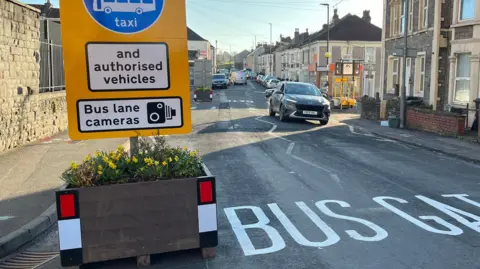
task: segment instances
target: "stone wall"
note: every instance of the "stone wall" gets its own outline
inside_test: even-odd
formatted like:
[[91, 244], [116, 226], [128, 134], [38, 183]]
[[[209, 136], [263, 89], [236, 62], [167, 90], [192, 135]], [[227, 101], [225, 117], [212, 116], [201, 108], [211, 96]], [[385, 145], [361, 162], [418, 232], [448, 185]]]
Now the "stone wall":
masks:
[[40, 67], [39, 63], [40, 29], [39, 11], [14, 0], [0, 0], [0, 152], [23, 145], [29, 142], [44, 138], [67, 129], [66, 101], [64, 92], [48, 93], [39, 94], [39, 79]]

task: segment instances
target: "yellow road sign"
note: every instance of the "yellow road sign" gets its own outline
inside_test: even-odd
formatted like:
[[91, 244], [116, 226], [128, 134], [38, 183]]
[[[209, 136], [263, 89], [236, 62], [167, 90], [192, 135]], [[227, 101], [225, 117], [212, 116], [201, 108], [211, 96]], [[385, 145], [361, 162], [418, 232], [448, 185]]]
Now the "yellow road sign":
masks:
[[[341, 77], [339, 78], [335, 78], [335, 82], [342, 82], [342, 78]], [[349, 81], [349, 78], [348, 77], [344, 77], [343, 80], [343, 82]]]
[[70, 137], [75, 140], [139, 136], [150, 136], [157, 133], [164, 134], [182, 134], [191, 132], [190, 94], [185, 0], [148, 0], [126, 1], [88, 0], [61, 0], [62, 15], [61, 21], [64, 56], [64, 64]]

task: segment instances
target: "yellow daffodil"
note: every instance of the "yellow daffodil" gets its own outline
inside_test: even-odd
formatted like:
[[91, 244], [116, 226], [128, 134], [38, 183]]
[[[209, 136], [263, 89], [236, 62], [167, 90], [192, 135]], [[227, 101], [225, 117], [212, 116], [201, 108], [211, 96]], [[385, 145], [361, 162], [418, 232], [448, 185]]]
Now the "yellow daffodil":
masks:
[[177, 161], [179, 161], [179, 157], [177, 156], [174, 157], [175, 161], [179, 162]]
[[98, 157], [102, 155], [103, 154], [99, 151], [96, 151], [95, 154], [96, 157]]
[[98, 165], [97, 169], [100, 171], [104, 170], [103, 169], [103, 166], [102, 165]]
[[104, 162], [109, 162], [109, 158], [106, 156], [104, 156], [103, 159]]
[[154, 163], [156, 167], [157, 166], [159, 165], [159, 161], [155, 161]]
[[167, 164], [167, 162], [163, 161], [162, 164], [164, 166], [168, 165]]
[[101, 175], [104, 173], [102, 171], [98, 171], [98, 174]]
[[131, 163], [131, 159], [127, 159], [127, 164], [130, 164]]
[[122, 146], [120, 146], [116, 149], [120, 152], [124, 152], [124, 147]]
[[173, 160], [170, 156], [169, 158], [169, 162], [172, 162]]
[[138, 163], [138, 159], [134, 156], [133, 155], [132, 160], [134, 163]]
[[117, 167], [114, 163], [110, 161], [108, 164], [110, 168], [114, 169], [118, 168]]
[[79, 166], [77, 163], [73, 162], [71, 162], [71, 165], [70, 165], [73, 170], [77, 169]]
[[90, 154], [89, 155], [85, 157], [85, 161], [87, 161], [87, 162], [91, 160], [92, 158]]
[[188, 149], [185, 145], [183, 149], [186, 151], [188, 150]]

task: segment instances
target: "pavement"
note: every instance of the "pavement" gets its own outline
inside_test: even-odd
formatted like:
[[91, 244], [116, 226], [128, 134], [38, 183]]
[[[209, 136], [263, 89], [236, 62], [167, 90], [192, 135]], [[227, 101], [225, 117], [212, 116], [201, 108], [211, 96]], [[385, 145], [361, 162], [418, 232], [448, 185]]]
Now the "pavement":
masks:
[[361, 132], [365, 132], [388, 139], [419, 147], [447, 155], [453, 157], [480, 164], [480, 145], [478, 142], [479, 137], [471, 137], [467, 136], [458, 138], [441, 136], [435, 134], [412, 130], [404, 129], [394, 129], [380, 126], [380, 123], [372, 121], [360, 119], [358, 115], [348, 115], [348, 114], [341, 117], [341, 122], [353, 126]]
[[55, 200], [54, 190], [59, 189], [64, 183], [59, 176], [68, 167], [71, 161], [82, 161], [85, 156], [98, 150], [112, 150], [124, 143], [126, 139], [112, 139], [81, 141], [73, 141], [69, 139], [68, 134], [64, 132], [53, 137], [49, 137], [22, 147], [5, 152], [0, 155], [0, 258], [5, 256], [24, 244], [30, 241], [50, 227], [56, 220], [56, 208], [52, 206]]
[[[173, 145], [186, 146], [198, 149], [210, 171], [217, 176], [217, 197], [219, 242], [216, 259], [202, 260], [199, 250], [184, 251], [152, 256], [152, 268], [200, 269], [225, 268], [260, 268], [264, 269], [303, 268], [370, 268], [375, 269], [432, 268], [480, 268], [480, 183], [478, 179], [479, 165], [420, 147], [375, 135], [367, 129], [354, 126], [356, 115], [334, 114], [328, 126], [321, 126], [316, 122], [280, 122], [278, 117], [269, 117], [262, 87], [253, 82], [246, 86], [237, 86], [215, 92], [213, 103], [192, 103], [193, 133], [183, 136], [170, 136], [166, 139]], [[58, 252], [58, 230], [53, 227], [24, 250], [32, 253]], [[135, 258], [81, 266], [83, 268], [136, 268]], [[59, 257], [55, 256], [51, 260], [35, 268], [44, 269], [60, 268]]]

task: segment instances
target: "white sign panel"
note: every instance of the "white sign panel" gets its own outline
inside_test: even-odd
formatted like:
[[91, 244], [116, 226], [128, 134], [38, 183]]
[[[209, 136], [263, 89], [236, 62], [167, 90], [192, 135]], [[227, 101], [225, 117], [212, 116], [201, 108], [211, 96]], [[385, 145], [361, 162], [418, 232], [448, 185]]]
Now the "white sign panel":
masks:
[[110, 91], [133, 90], [164, 90], [170, 88], [169, 60], [167, 44], [163, 43], [87, 43], [86, 47], [87, 55], [88, 86], [91, 91]]
[[182, 101], [180, 97], [169, 97], [165, 98], [148, 98], [126, 99], [112, 99], [80, 100], [77, 103], [78, 127], [80, 132], [116, 131], [146, 129], [179, 128], [183, 126]]
[[344, 63], [343, 66], [343, 75], [353, 75], [353, 64], [349, 63]]

